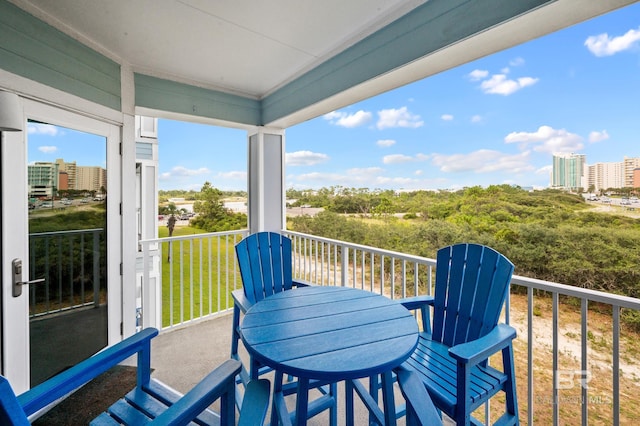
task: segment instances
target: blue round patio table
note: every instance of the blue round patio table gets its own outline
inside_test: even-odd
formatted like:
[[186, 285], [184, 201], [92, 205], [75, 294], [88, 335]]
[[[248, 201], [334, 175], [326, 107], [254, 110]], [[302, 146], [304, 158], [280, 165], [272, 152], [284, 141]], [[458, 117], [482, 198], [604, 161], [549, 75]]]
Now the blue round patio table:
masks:
[[[355, 379], [382, 376], [383, 399], [385, 404], [384, 413], [377, 413], [378, 418], [384, 416], [384, 424], [395, 424], [395, 409], [392, 396], [392, 370], [406, 360], [416, 348], [418, 337], [418, 327], [415, 319], [408, 310], [398, 303], [378, 294], [353, 288], [328, 286], [308, 286], [285, 291], [268, 297], [256, 304], [246, 312], [240, 328], [242, 339], [247, 349], [258, 362], [274, 369], [277, 377], [274, 386], [274, 412], [277, 408], [276, 400], [282, 388], [282, 375], [287, 374], [298, 377], [298, 387], [296, 407], [296, 425], [306, 425], [309, 379], [331, 382], [345, 381], [347, 424], [353, 424], [353, 388], [360, 386]], [[379, 411], [377, 404], [367, 395], [357, 392], [372, 413]]]

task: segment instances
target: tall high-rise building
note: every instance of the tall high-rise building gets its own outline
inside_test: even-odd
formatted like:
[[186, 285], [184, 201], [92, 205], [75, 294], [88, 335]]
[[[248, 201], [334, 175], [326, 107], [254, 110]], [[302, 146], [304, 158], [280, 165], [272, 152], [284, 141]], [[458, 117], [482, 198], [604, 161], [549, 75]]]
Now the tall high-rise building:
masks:
[[584, 154], [564, 153], [553, 153], [553, 162], [551, 182], [551, 187], [575, 191], [584, 187], [586, 182], [585, 169], [586, 157]]

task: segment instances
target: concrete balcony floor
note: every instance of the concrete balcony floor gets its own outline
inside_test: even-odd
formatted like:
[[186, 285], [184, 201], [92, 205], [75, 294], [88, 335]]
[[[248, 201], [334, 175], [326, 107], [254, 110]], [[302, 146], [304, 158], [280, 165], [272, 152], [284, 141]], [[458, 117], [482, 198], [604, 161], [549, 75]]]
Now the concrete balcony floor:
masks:
[[[152, 340], [152, 357], [151, 364], [153, 371], [152, 376], [183, 393], [189, 390], [203, 377], [214, 368], [229, 358], [231, 337], [232, 314], [228, 313], [181, 328], [162, 332], [159, 336]], [[355, 425], [368, 425], [368, 412], [356, 396], [355, 401]], [[338, 425], [344, 425], [344, 393], [343, 386], [339, 386], [338, 415]], [[324, 412], [309, 420], [308, 425], [328, 425], [328, 413]], [[404, 402], [400, 393], [396, 390], [396, 404]], [[288, 403], [293, 410], [295, 402], [295, 397], [290, 395]], [[404, 425], [406, 421], [402, 418], [398, 420], [398, 425]], [[242, 354], [245, 365], [248, 358], [245, 353]], [[273, 377], [268, 374], [267, 378], [271, 380], [273, 386]]]

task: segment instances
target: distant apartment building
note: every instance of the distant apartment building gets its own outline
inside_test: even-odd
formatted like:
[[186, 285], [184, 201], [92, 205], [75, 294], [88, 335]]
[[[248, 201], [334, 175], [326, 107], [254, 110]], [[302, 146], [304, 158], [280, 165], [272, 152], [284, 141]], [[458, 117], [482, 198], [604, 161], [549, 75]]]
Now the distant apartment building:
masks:
[[553, 164], [551, 180], [551, 187], [572, 191], [576, 191], [580, 188], [584, 188], [586, 181], [585, 169], [586, 161], [586, 157], [584, 154], [562, 153], [553, 153]]
[[632, 158], [624, 157], [623, 165], [624, 169], [624, 187], [631, 187], [635, 188], [640, 186], [634, 180], [634, 170], [640, 168], [640, 158]]
[[58, 164], [46, 162], [37, 162], [34, 164], [28, 166], [28, 187], [29, 197], [36, 198], [51, 198], [55, 190], [59, 187], [59, 180]]
[[55, 163], [58, 164], [59, 173], [63, 173], [63, 172], [67, 174], [67, 180], [68, 184], [66, 189], [76, 189], [77, 173], [77, 166], [76, 162], [66, 162], [62, 159], [56, 159]]
[[636, 188], [640, 187], [640, 181], [636, 175], [635, 170], [640, 169], [640, 158], [633, 158], [625, 157], [622, 162], [604, 163], [598, 163], [587, 166], [587, 184], [585, 190], [592, 188], [594, 192], [598, 192], [605, 191], [612, 188]]
[[28, 176], [29, 196], [34, 198], [51, 197], [61, 190], [81, 190], [100, 193], [102, 188], [106, 189], [107, 184], [106, 173], [106, 169], [95, 166], [77, 166], [76, 162], [66, 162], [62, 159], [58, 159], [54, 162], [38, 162], [28, 166]]
[[574, 191], [581, 189], [585, 191], [602, 192], [610, 189], [625, 188], [640, 188], [640, 158], [624, 157], [623, 162], [603, 162], [590, 165], [586, 164], [586, 158], [585, 154], [554, 153], [551, 180], [551, 187]]
[[611, 188], [621, 188], [625, 186], [624, 181], [624, 167], [622, 162], [613, 162], [611, 163], [598, 163], [587, 166], [587, 183], [583, 190], [587, 191], [591, 188], [594, 193], [598, 193]]
[[95, 166], [77, 166], [77, 174], [76, 189], [81, 190], [100, 192], [101, 188], [106, 188], [106, 170], [103, 168]]

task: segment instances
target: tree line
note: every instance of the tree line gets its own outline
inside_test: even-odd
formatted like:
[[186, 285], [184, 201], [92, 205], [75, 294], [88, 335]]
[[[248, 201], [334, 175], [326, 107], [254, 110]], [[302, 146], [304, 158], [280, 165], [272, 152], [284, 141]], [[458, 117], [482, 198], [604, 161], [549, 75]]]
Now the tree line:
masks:
[[188, 190], [165, 190], [159, 191], [159, 198], [158, 215], [177, 215], [188, 212], [183, 208], [179, 208], [175, 203], [168, 201], [173, 198], [182, 198], [188, 201], [193, 201], [193, 211], [199, 214], [190, 220], [190, 226], [209, 232], [218, 232], [239, 229], [243, 229], [247, 227], [247, 215], [243, 213], [236, 213], [224, 207], [224, 198], [235, 197], [247, 198], [247, 191], [222, 191], [214, 186], [209, 182], [205, 182], [200, 191]]

